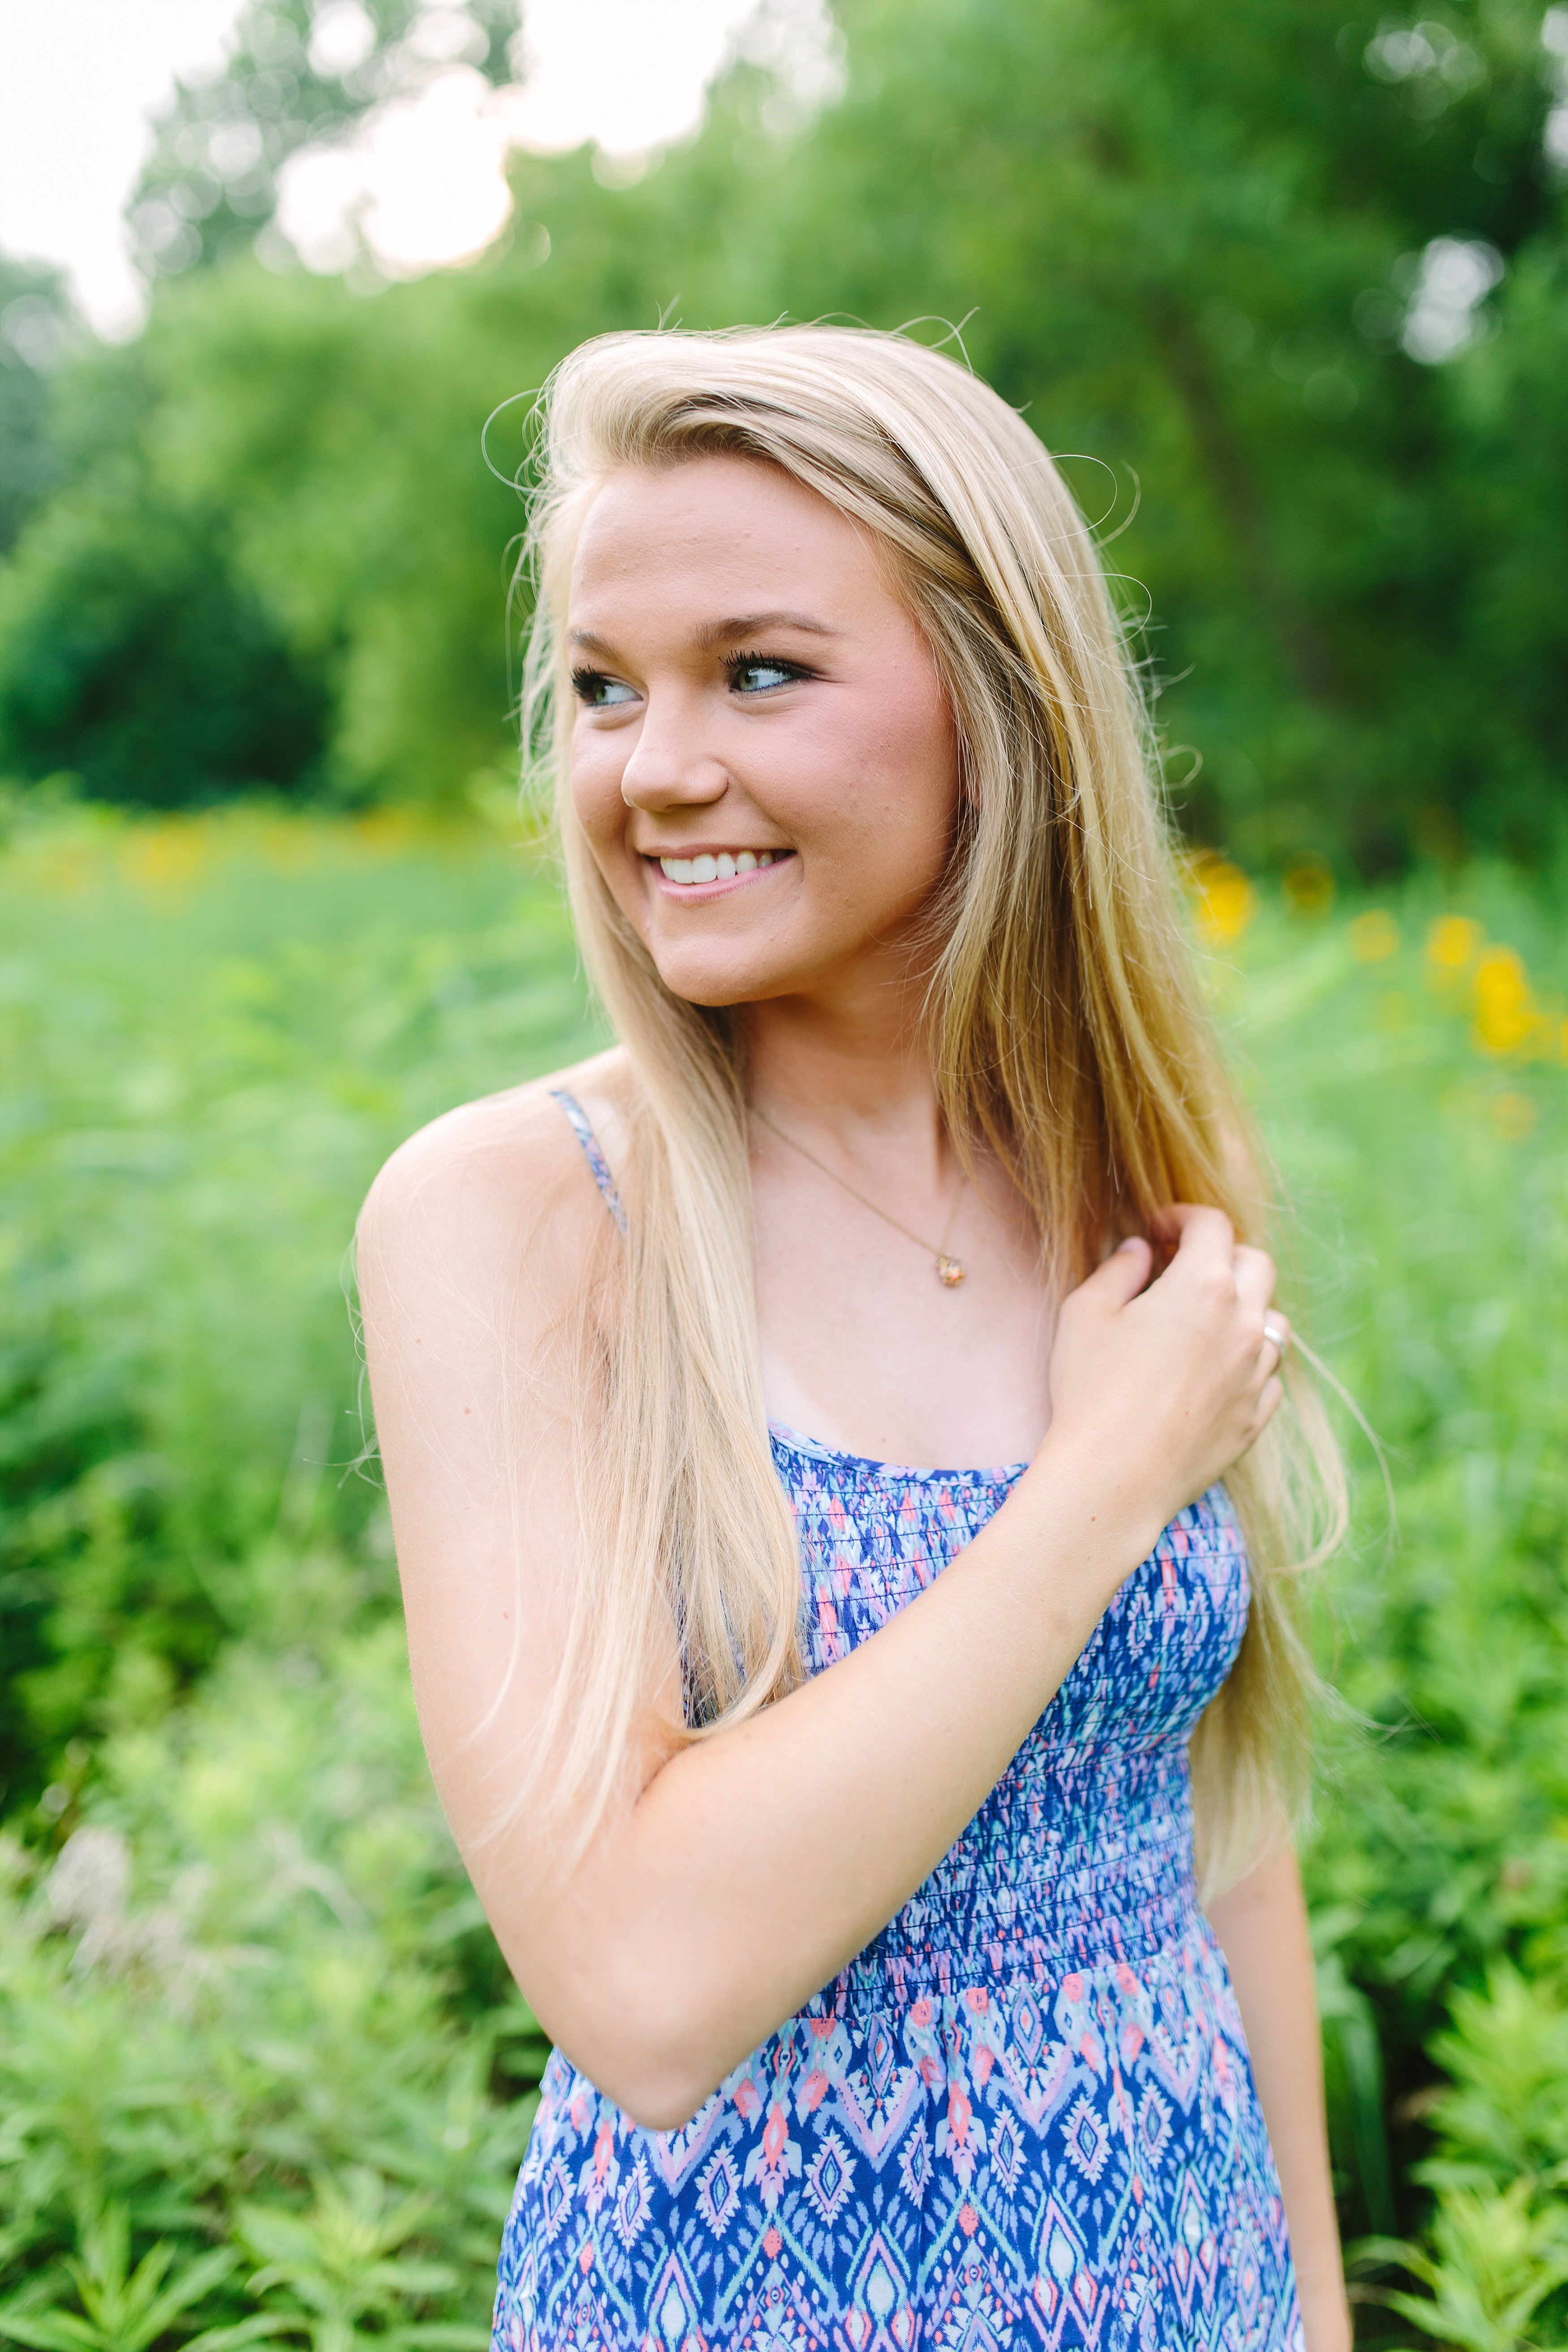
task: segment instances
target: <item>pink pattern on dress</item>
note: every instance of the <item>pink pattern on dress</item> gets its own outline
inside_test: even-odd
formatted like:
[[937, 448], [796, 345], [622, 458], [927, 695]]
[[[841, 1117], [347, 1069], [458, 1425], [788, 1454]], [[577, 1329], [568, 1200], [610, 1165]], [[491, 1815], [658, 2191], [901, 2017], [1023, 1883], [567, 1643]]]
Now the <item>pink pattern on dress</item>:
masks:
[[[922, 1886], [847, 1969], [728, 2078], [679, 2134], [647, 2134], [553, 2054], [503, 2243], [494, 2332], [500, 2352], [1011, 2352], [1022, 2347], [1144, 2352], [1301, 2352], [1300, 2326], [1279, 2191], [1229, 1979], [1194, 1894], [1187, 1738], [1234, 1661], [1247, 1619], [1245, 1549], [1226, 1496], [1218, 1488], [1180, 1515], [1119, 1592], [1061, 1689], [980, 1811]], [[987, 1522], [1019, 1473], [917, 1471], [864, 1462], [778, 1430], [773, 1451], [801, 1530], [804, 1634], [813, 1670], [827, 1668], [904, 1607]]]

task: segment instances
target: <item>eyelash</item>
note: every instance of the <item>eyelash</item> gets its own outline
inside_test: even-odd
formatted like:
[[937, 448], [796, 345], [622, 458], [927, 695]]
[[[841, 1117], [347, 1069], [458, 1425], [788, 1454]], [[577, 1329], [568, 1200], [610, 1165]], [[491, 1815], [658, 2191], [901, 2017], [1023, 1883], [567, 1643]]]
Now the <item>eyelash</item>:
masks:
[[761, 668], [775, 670], [784, 674], [784, 683], [795, 682], [811, 674], [804, 666], [779, 657], [770, 656], [761, 652], [752, 651], [735, 654], [726, 658], [725, 667], [731, 677], [731, 684], [747, 669]]
[[[727, 656], [723, 665], [731, 678], [732, 688], [740, 676], [749, 669], [768, 669], [783, 673], [781, 683], [791, 683], [810, 676], [810, 671], [802, 665], [752, 650]], [[593, 704], [590, 691], [598, 685], [610, 686], [623, 683], [604, 673], [585, 667], [574, 668], [571, 675], [573, 689], [577, 698], [590, 708], [616, 707]], [[764, 693], [778, 690], [772, 688], [758, 690]]]
[[605, 673], [587, 667], [574, 667], [571, 674], [572, 688], [577, 698], [589, 707], [596, 707], [592, 700], [592, 689], [598, 686], [611, 686], [620, 683]]

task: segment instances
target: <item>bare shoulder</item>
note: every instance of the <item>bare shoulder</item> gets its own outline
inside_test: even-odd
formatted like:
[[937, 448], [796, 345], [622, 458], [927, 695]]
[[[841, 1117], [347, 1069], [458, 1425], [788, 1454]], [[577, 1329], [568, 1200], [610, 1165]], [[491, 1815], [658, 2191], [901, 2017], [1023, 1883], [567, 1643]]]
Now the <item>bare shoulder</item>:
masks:
[[384, 1285], [395, 1294], [421, 1290], [430, 1277], [445, 1287], [456, 1280], [478, 1306], [491, 1282], [529, 1265], [536, 1291], [553, 1293], [595, 1258], [613, 1225], [582, 1147], [554, 1093], [567, 1091], [582, 1103], [613, 1163], [630, 1080], [624, 1055], [617, 1049], [557, 1073], [457, 1108], [415, 1133], [387, 1160], [370, 1189], [357, 1227], [360, 1281], [368, 1304]]

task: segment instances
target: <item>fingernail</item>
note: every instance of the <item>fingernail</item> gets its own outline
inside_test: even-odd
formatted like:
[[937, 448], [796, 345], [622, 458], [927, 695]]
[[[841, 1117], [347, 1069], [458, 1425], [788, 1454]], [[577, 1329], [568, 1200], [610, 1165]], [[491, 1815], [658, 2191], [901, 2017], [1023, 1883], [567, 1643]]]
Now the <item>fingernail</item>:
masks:
[[1137, 1249], [1144, 1245], [1139, 1236], [1128, 1236], [1118, 1245], [1119, 1253]]

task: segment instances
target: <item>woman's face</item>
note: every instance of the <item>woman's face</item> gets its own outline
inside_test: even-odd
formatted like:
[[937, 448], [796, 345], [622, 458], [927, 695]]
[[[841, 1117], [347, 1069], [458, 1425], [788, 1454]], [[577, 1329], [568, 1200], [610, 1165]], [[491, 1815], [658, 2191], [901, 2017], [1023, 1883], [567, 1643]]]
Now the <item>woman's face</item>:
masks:
[[913, 931], [945, 869], [960, 798], [959, 764], [952, 714], [923, 635], [896, 596], [870, 540], [818, 496], [766, 463], [713, 455], [663, 470], [623, 469], [610, 476], [590, 506], [575, 552], [567, 621], [575, 702], [571, 756], [573, 803], [606, 881], [673, 992], [694, 1003], [718, 1006], [791, 995], [843, 998], [907, 969]]

